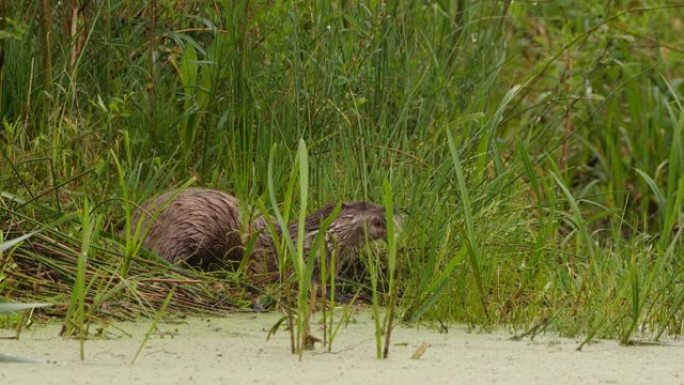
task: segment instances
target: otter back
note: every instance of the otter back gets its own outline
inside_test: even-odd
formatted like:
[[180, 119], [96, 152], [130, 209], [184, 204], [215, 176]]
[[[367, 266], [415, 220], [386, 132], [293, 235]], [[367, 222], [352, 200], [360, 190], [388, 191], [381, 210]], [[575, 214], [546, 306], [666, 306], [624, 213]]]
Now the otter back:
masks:
[[165, 193], [144, 203], [133, 218], [133, 230], [139, 221], [143, 220], [141, 234], [147, 233], [142, 245], [147, 249], [172, 262], [183, 260], [192, 265], [206, 266], [213, 261], [238, 260], [242, 257], [242, 244], [240, 232], [241, 226], [239, 200], [232, 195], [216, 190], [193, 188], [179, 193], [174, 191]]

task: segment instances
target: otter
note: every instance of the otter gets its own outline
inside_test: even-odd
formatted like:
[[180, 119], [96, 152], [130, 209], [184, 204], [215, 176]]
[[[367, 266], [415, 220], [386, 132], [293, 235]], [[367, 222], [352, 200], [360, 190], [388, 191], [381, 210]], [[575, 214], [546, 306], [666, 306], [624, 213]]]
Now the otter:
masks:
[[[207, 267], [214, 262], [237, 262], [242, 260], [247, 240], [254, 238], [249, 267], [252, 274], [277, 272], [277, 261], [276, 246], [269, 228], [270, 221], [279, 235], [283, 232], [277, 222], [263, 216], [257, 216], [245, 224], [241, 217], [240, 202], [236, 197], [218, 190], [198, 188], [191, 188], [180, 192], [170, 191], [143, 203], [133, 216], [132, 227], [135, 231], [138, 222], [142, 220], [141, 233], [144, 237], [143, 246], [148, 250], [173, 263], [182, 261], [191, 266]], [[324, 238], [328, 256], [337, 250], [338, 262], [338, 272], [344, 261], [358, 252], [365, 242], [387, 238], [385, 207], [368, 201], [343, 202], [337, 217], [328, 228]], [[323, 220], [333, 212], [336, 204], [329, 204], [306, 217], [304, 233], [305, 257], [309, 251]], [[299, 235], [296, 219], [288, 225], [288, 230], [295, 243]], [[399, 217], [395, 212], [393, 220], [399, 225]]]

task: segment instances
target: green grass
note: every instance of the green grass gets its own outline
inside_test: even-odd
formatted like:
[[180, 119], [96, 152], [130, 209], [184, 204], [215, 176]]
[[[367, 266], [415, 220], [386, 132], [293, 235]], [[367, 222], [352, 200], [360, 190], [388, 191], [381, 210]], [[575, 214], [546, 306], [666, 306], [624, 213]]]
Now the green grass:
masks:
[[[0, 298], [54, 303], [47, 313], [64, 316], [69, 305], [85, 303], [77, 318], [154, 316], [171, 288], [176, 288], [167, 311], [211, 311], [249, 307], [247, 282], [232, 272], [197, 272], [171, 266], [141, 250], [129, 221], [134, 204], [187, 182], [231, 191], [247, 205], [273, 213], [279, 222], [289, 222], [331, 201], [365, 199], [382, 202], [389, 187], [393, 205], [407, 213], [396, 247], [395, 275], [377, 269], [376, 293], [396, 305], [397, 319], [465, 322], [472, 326], [508, 325], [519, 331], [545, 324], [564, 335], [617, 338], [625, 344], [642, 335], [682, 334], [684, 293], [681, 230], [684, 193], [684, 52], [684, 4], [652, 1], [498, 2], [487, 1], [377, 2], [222, 1], [211, 3], [194, 0], [150, 4], [117, 0], [86, 3], [72, 28], [70, 2], [60, 3], [46, 19], [36, 1], [20, 0], [0, 9], [0, 124], [0, 231], [4, 240], [39, 231], [25, 242], [0, 252]], [[307, 287], [306, 255], [284, 236], [282, 266], [294, 266], [300, 287]], [[84, 226], [83, 201], [92, 202], [88, 217], [95, 228]], [[45, 27], [54, 31], [49, 49], [40, 42]], [[393, 255], [392, 248], [377, 247], [374, 251]]]

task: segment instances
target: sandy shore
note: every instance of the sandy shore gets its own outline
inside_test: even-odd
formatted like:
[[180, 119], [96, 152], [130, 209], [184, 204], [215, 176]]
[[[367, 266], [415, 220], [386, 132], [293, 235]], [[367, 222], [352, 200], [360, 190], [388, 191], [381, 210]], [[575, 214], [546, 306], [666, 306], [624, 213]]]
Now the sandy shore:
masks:
[[[35, 360], [36, 364], [0, 363], [0, 384], [98, 384], [107, 383], [132, 384], [415, 384], [684, 384], [684, 343], [672, 342], [665, 345], [623, 347], [614, 342], [602, 341], [588, 346], [581, 352], [576, 351], [579, 341], [547, 335], [524, 341], [510, 341], [508, 333], [468, 333], [463, 326], [453, 326], [446, 335], [424, 327], [397, 327], [388, 360], [375, 360], [373, 326], [368, 313], [355, 316], [357, 322], [341, 329], [331, 354], [319, 349], [306, 353], [302, 362], [289, 353], [289, 337], [283, 330], [266, 342], [267, 332], [277, 319], [278, 314], [236, 314], [220, 318], [193, 318], [179, 324], [160, 324], [160, 332], [151, 337], [135, 364], [130, 363], [149, 325], [149, 320], [132, 324], [122, 323], [106, 328], [115, 338], [90, 340], [85, 344], [86, 361], [79, 360], [79, 341], [57, 337], [58, 325], [35, 325], [17, 340], [0, 339], [0, 353], [16, 355]], [[430, 345], [418, 361], [409, 358], [423, 341]], [[0, 336], [12, 335], [12, 330], [1, 330]], [[123, 329], [129, 336], [115, 328]]]

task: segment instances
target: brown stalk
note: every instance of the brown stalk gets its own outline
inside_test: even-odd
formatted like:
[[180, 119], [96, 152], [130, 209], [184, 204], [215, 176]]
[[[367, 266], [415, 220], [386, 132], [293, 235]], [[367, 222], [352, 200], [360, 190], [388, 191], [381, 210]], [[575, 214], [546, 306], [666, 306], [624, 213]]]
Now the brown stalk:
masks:
[[[574, 103], [572, 98], [568, 98], [568, 102], [566, 108], [564, 118], [564, 128], [563, 141], [559, 165], [561, 170], [566, 170], [568, 165], [569, 147], [569, 139], [572, 134], [574, 125], [572, 119], [571, 111]], [[566, 92], [569, 96], [571, 89], [570, 80], [572, 76], [573, 65], [573, 61], [572, 57], [569, 53], [569, 49], [566, 49], [567, 68], [564, 77], [566, 89]]]
[[76, 34], [77, 34], [78, 16], [79, 8], [76, 4], [72, 4], [71, 8], [71, 12], [69, 22], [69, 34], [71, 43], [71, 47], [69, 61], [69, 69], [73, 71], [78, 54], [78, 44]]
[[149, 33], [149, 51], [149, 81], [147, 85], [148, 97], [150, 105], [150, 120], [148, 126], [151, 130], [152, 138], [156, 137], [157, 128], [156, 109], [156, 72], [157, 40], [157, 0], [151, 0], [148, 10], [151, 22]]
[[41, 0], [41, 16], [40, 20], [41, 26], [41, 31], [40, 35], [41, 43], [41, 74], [43, 82], [43, 90], [46, 91], [50, 89], [52, 81], [51, 77], [52, 67], [51, 57], [52, 31], [52, 22], [51, 11], [52, 9], [50, 0]]
[[[2, 86], [4, 82], [4, 40], [3, 38], [0, 42], [0, 98], [2, 95]], [[0, 4], [0, 31], [5, 30], [6, 10], [6, 4], [3, 0]], [[3, 113], [0, 111], [0, 115]]]

